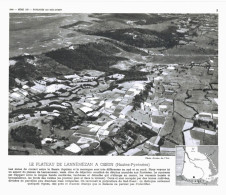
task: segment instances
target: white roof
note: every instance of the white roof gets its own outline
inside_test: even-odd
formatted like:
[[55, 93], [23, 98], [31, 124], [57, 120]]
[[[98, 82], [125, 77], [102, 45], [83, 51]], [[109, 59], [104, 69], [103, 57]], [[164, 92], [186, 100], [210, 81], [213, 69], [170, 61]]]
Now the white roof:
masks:
[[74, 46], [70, 46], [69, 49], [70, 50], [74, 50]]
[[150, 107], [152, 106], [151, 103], [145, 102], [144, 101], [144, 105]]
[[74, 77], [73, 82], [80, 81], [80, 78], [75, 78]]
[[101, 129], [103, 130], [99, 130], [97, 134], [100, 135], [102, 135], [107, 136], [109, 133], [109, 131], [105, 130]]
[[115, 120], [116, 119], [118, 118], [116, 116], [111, 114], [109, 117]]
[[175, 92], [172, 90], [165, 90], [165, 92], [171, 93]]
[[197, 127], [195, 127], [191, 130], [195, 131], [202, 132], [204, 133], [205, 129]]
[[13, 91], [18, 91], [20, 89], [18, 88], [14, 88]]
[[52, 141], [54, 139], [50, 138], [44, 138], [41, 142], [42, 146], [43, 145], [47, 142], [45, 141]]
[[96, 111], [93, 115], [93, 117], [98, 117], [100, 114], [100, 112]]
[[99, 106], [102, 106], [105, 102], [102, 100], [99, 104]]
[[125, 114], [131, 110], [132, 110], [133, 107], [130, 105], [126, 106], [120, 113], [125, 115]]
[[80, 110], [81, 110], [85, 113], [92, 111], [93, 109], [85, 106], [83, 107], [81, 107]]
[[218, 114], [213, 114], [213, 118], [216, 119], [218, 119]]
[[91, 124], [90, 123], [87, 127], [91, 128], [96, 127], [101, 127], [99, 125]]
[[163, 80], [163, 77], [158, 77], [160, 76], [156, 77], [153, 79], [157, 81], [158, 80]]
[[144, 126], [152, 130], [152, 126], [149, 125], [145, 123], [142, 123]]
[[10, 95], [12, 98], [20, 98], [21, 96], [21, 95], [15, 92]]
[[63, 76], [68, 79], [73, 78], [79, 78], [81, 77], [76, 74], [72, 75], [69, 75]]
[[84, 144], [80, 145], [80, 148], [85, 149], [83, 148], [87, 148], [91, 145], [87, 144]]
[[43, 77], [44, 80], [51, 82], [53, 82], [57, 80], [55, 77], [50, 78], [48, 77]]
[[91, 132], [97, 132], [99, 130], [100, 126], [96, 125], [90, 125], [87, 127], [91, 128], [90, 131]]
[[142, 101], [140, 104], [141, 109], [144, 110], [144, 103]]
[[46, 111], [41, 111], [41, 114], [48, 114], [48, 112]]
[[173, 70], [176, 68], [174, 67], [169, 67], [166, 69]]
[[188, 31], [188, 29], [183, 28], [176, 30], [176, 31], [180, 33], [184, 33]]
[[50, 107], [56, 107], [60, 108], [59, 107], [64, 109], [68, 108], [66, 107], [61, 105], [55, 104], [51, 104]]
[[114, 104], [110, 101], [106, 101], [105, 104], [105, 108], [109, 108]]
[[9, 60], [9, 65], [15, 65], [17, 61], [13, 60]]
[[51, 93], [56, 91], [60, 89], [64, 89], [71, 88], [69, 86], [62, 84], [52, 84], [46, 87], [46, 93]]
[[92, 107], [94, 105], [92, 104], [87, 102], [85, 102], [83, 103], [81, 104], [88, 107]]
[[131, 91], [135, 92], [137, 90], [135, 88], [131, 88], [127, 91]]
[[82, 137], [81, 137], [77, 142], [77, 143], [82, 144], [91, 143], [97, 141], [93, 139], [92, 138]]
[[114, 121], [115, 120], [110, 120], [112, 121], [109, 121], [104, 125], [100, 128], [106, 130]]
[[162, 109], [166, 109], [167, 107], [167, 105], [159, 105], [159, 108]]
[[118, 117], [121, 118], [125, 118], [125, 115], [122, 114]]
[[100, 135], [103, 136], [107, 136], [109, 133], [109, 131], [102, 129], [100, 130], [99, 130], [97, 134], [100, 136]]
[[98, 97], [89, 97], [91, 98], [86, 98], [90, 100], [96, 100], [100, 98]]
[[74, 153], [77, 153], [81, 151], [81, 148], [77, 145], [74, 143], [71, 144], [71, 145], [65, 148], [65, 150], [67, 150]]
[[217, 105], [218, 103], [218, 98], [214, 98], [214, 99], [216, 103]]
[[102, 114], [105, 114], [109, 116], [109, 115], [112, 113], [106, 110], [102, 110]]
[[66, 102], [65, 102], [60, 103], [64, 106], [72, 106], [70, 104]]
[[88, 131], [93, 132], [97, 132], [99, 130], [100, 126], [97, 126], [92, 128]]
[[164, 99], [169, 102], [173, 102], [173, 99]]
[[121, 98], [117, 98], [113, 101], [121, 101], [123, 99]]
[[26, 89], [28, 89], [30, 87], [26, 85], [22, 85], [24, 86], [21, 88]]
[[205, 133], [211, 135], [216, 135], [216, 132], [215, 131], [207, 130], [205, 128]]
[[35, 85], [30, 88], [38, 92], [43, 92], [47, 89], [46, 88], [45, 86], [40, 84], [36, 82], [35, 81]]
[[57, 113], [53, 113], [54, 114], [52, 115], [57, 117], [61, 114]]
[[141, 72], [147, 72], [149, 71], [145, 68], [140, 69]]
[[89, 116], [93, 115], [92, 111], [91, 113], [88, 113], [87, 116]]
[[212, 118], [212, 114], [210, 113], [202, 112], [197, 115], [199, 117], [207, 117]]
[[21, 93], [25, 96], [29, 95], [28, 94], [28, 92], [26, 91], [21, 91]]
[[24, 116], [25, 115], [22, 114], [18, 115], [18, 118], [23, 118]]

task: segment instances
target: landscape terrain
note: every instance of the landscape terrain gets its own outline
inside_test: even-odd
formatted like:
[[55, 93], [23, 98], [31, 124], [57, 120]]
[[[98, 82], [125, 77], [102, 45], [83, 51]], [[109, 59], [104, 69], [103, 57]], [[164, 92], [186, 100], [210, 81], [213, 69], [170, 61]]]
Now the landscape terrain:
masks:
[[175, 155], [175, 146], [180, 145], [194, 146], [203, 145], [218, 145], [218, 14], [121, 14], [115, 13], [101, 14], [57, 14], [11, 13], [9, 24], [9, 110], [8, 155], [106, 155], [113, 156], [122, 155], [126, 156], [137, 155]]

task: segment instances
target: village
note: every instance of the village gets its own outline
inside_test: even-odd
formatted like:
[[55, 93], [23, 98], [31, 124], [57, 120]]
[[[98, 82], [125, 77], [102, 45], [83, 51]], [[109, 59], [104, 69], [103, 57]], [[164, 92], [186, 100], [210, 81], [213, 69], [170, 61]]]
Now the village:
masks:
[[[196, 20], [186, 16], [181, 17], [171, 22], [178, 27], [175, 33], [178, 38], [178, 46], [159, 52], [148, 49], [140, 49], [148, 54], [139, 66], [135, 63], [130, 69], [135, 68], [136, 74], [126, 74], [124, 70], [110, 68], [106, 71], [94, 70], [84, 70], [75, 74], [52, 77], [43, 76], [33, 81], [15, 78], [16, 87], [9, 89], [9, 154], [52, 155], [106, 155], [113, 156], [122, 155], [126, 156], [139, 155], [175, 155], [175, 145], [197, 146], [202, 145], [218, 145], [218, 64], [217, 50], [213, 55], [199, 48], [200, 44], [205, 44], [206, 36], [214, 36], [218, 30], [211, 15]], [[197, 55], [186, 58], [175, 54], [179, 50], [187, 52], [187, 48], [194, 51]], [[28, 53], [24, 53], [26, 63], [37, 66], [37, 57], [31, 58]], [[217, 43], [213, 39], [210, 43], [214, 48]], [[15, 60], [10, 60], [10, 67], [15, 64]], [[116, 67], [123, 67], [123, 62], [119, 62]], [[70, 45], [67, 50], [74, 50], [74, 46]], [[202, 39], [198, 39], [201, 35]]]
[[[210, 84], [216, 87], [206, 91], [212, 95], [205, 100], [213, 107], [211, 111], [204, 108], [197, 111], [186, 104], [189, 98], [184, 101], [179, 100], [183, 90], [185, 90], [187, 83], [186, 78], [180, 77], [180, 80], [171, 82], [172, 77], [185, 68], [183, 65], [173, 64], [162, 67], [152, 67], [158, 74], [147, 75], [147, 80], [122, 82], [116, 85], [115, 83], [124, 78], [124, 75], [118, 74], [110, 75], [106, 81], [104, 76], [90, 76], [68, 75], [63, 78], [44, 78], [36, 81], [34, 86], [28, 86], [25, 81], [17, 81], [25, 84], [20, 88], [14, 88], [10, 93], [10, 129], [23, 125], [30, 125], [32, 124], [42, 130], [41, 142], [42, 148], [48, 148], [48, 152], [52, 150], [54, 153], [65, 154], [80, 154], [85, 151], [89, 154], [98, 154], [98, 149], [102, 145], [104, 154], [109, 155], [174, 155], [175, 149], [175, 145], [183, 144], [188, 145], [198, 145], [215, 144], [217, 139], [218, 120], [217, 107], [217, 96], [213, 96], [216, 89], [217, 83]], [[212, 73], [209, 72], [210, 67], [206, 67], [198, 66], [206, 71], [206, 75], [212, 78]], [[182, 74], [191, 74], [192, 66], [192, 62], [187, 72]], [[140, 96], [145, 90], [147, 95], [144, 98]], [[62, 120], [72, 120], [65, 124]], [[178, 138], [172, 135], [178, 133]], [[193, 92], [191, 89], [190, 92], [193, 98]], [[110, 85], [114, 87], [109, 90]]]

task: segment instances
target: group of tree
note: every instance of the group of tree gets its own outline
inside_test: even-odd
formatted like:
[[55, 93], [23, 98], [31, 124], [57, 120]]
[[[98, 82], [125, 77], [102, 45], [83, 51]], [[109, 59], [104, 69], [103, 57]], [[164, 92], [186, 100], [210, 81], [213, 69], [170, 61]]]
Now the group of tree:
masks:
[[24, 80], [29, 81], [29, 84], [34, 82], [32, 81], [34, 80], [41, 75], [39, 71], [38, 71], [34, 65], [30, 64], [26, 61], [26, 58], [22, 58], [18, 60], [15, 65], [11, 65], [9, 68], [9, 87], [11, 88], [16, 87], [20, 87], [20, 84], [15, 81], [16, 77], [17, 78], [21, 80]]
[[73, 126], [78, 125], [85, 119], [83, 117], [79, 117], [79, 116], [73, 113], [69, 113], [65, 112], [66, 113], [62, 113], [57, 117], [55, 117], [52, 121], [52, 125], [57, 127], [59, 128], [63, 128], [64, 130], [69, 129]]
[[42, 148], [41, 141], [41, 130], [36, 127], [32, 126], [24, 125], [26, 126], [20, 126], [16, 128], [11, 130], [10, 134], [13, 140], [19, 142], [25, 143], [26, 142], [34, 144], [36, 148]]
[[148, 97], [148, 95], [151, 89], [152, 86], [153, 88], [153, 84], [154, 83], [150, 82], [146, 84], [144, 90], [142, 90], [139, 94], [135, 95], [133, 101], [132, 101], [134, 108], [133, 106], [133, 110], [137, 110], [135, 109], [140, 108], [140, 104], [145, 101]]
[[205, 121], [199, 119], [194, 121], [194, 126], [199, 127], [204, 127], [216, 129], [217, 128], [216, 125], [217, 127], [216, 123], [215, 123], [212, 121], [207, 121], [209, 122]]

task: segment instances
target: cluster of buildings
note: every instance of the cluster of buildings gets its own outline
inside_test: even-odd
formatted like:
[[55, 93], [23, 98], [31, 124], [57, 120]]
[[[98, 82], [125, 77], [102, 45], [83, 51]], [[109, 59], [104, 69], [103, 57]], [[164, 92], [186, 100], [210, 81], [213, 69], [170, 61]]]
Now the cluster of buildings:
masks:
[[218, 128], [218, 114], [209, 113], [203, 112], [201, 112], [195, 116], [194, 120], [188, 119], [186, 121], [182, 130], [185, 140], [185, 145], [191, 146], [204, 145], [210, 144], [210, 145], [215, 143], [217, 138]]
[[[24, 120], [28, 120], [34, 117], [59, 117], [64, 110], [73, 109], [75, 113], [81, 113], [85, 116], [83, 121], [67, 130], [71, 132], [67, 141], [52, 137], [44, 137], [42, 141], [42, 145], [55, 151], [59, 149], [75, 154], [79, 154], [84, 150], [94, 150], [99, 147], [101, 141], [110, 138], [111, 142], [114, 146], [114, 150], [110, 151], [107, 155], [159, 155], [163, 154], [174, 155], [175, 149], [176, 141], [165, 137], [173, 132], [175, 124], [174, 115], [174, 98], [180, 86], [177, 82], [171, 81], [166, 81], [164, 77], [173, 73], [179, 69], [180, 64], [170, 64], [168, 65], [153, 67], [155, 74], [146, 81], [130, 81], [119, 84], [117, 88], [100, 93], [81, 95], [77, 101], [64, 101], [63, 96], [58, 103], [54, 98], [58, 92], [59, 98], [62, 93], [74, 91], [83, 85], [89, 83], [96, 82], [97, 77], [86, 76], [82, 77], [75, 74], [66, 76], [62, 79], [44, 77], [43, 80], [35, 81], [31, 87], [24, 83], [21, 88], [16, 88], [10, 91], [10, 104], [17, 104], [22, 99], [25, 105], [28, 102], [38, 94], [44, 93], [44, 101], [47, 100], [45, 104], [41, 104], [38, 110], [34, 108], [34, 112], [29, 114], [20, 113], [16, 117], [17, 121]], [[198, 113], [193, 119], [186, 119], [181, 132], [184, 136], [184, 145], [194, 145], [211, 144], [213, 140], [217, 137], [218, 121], [218, 115], [211, 113]], [[140, 134], [135, 133], [131, 128], [120, 134], [121, 128], [128, 122], [135, 124], [137, 127], [148, 130], [153, 135], [150, 137], [146, 137]], [[147, 84], [150, 80], [153, 84], [148, 92], [148, 98], [140, 102], [140, 108], [134, 109], [133, 101], [136, 95], [140, 94], [144, 91]], [[119, 74], [107, 76], [111, 81], [123, 79], [125, 75]], [[213, 84], [212, 87], [217, 89], [217, 84]], [[217, 102], [217, 97], [213, 100]], [[71, 105], [75, 102], [76, 106]], [[156, 71], [160, 72], [157, 75]]]
[[[124, 124], [128, 121], [127, 117], [127, 113], [132, 110], [133, 106], [132, 105], [132, 100], [135, 95], [140, 93], [143, 88], [144, 88], [145, 84], [143, 83], [136, 83], [128, 88], [124, 88], [120, 90], [117, 88], [116, 92], [119, 96], [115, 99], [103, 99], [97, 96], [91, 97], [88, 95], [80, 99], [77, 103], [81, 105], [77, 108], [80, 110], [91, 120], [89, 121], [85, 121], [77, 127], [72, 127], [72, 129], [77, 129], [75, 133], [71, 136], [74, 137], [80, 136], [85, 139], [91, 137], [95, 140], [98, 140], [99, 142], [104, 139], [111, 135], [117, 134], [117, 132], [123, 124]], [[80, 145], [77, 139], [76, 145]]]
[[198, 19], [194, 16], [192, 17], [182, 16], [176, 23], [178, 27], [178, 28], [176, 31], [179, 36], [180, 36], [179, 45], [192, 45], [197, 43], [191, 39], [195, 34], [195, 36], [200, 35], [205, 35], [206, 33], [213, 32], [217, 32], [218, 30], [218, 26], [216, 22], [210, 22], [216, 20], [212, 20], [211, 17], [217, 17], [213, 15], [205, 15], [205, 17], [200, 18], [200, 16], [197, 17], [199, 17]]

